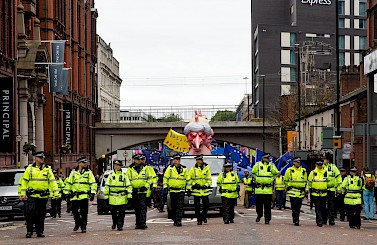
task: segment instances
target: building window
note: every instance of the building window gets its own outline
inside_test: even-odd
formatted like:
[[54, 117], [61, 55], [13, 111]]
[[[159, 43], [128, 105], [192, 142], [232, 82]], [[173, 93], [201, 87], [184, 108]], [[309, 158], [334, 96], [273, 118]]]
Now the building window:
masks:
[[360, 2], [359, 5], [359, 16], [366, 16], [366, 3], [364, 2]]
[[366, 29], [366, 20], [362, 19], [360, 19], [359, 22], [359, 29]]
[[292, 82], [296, 82], [296, 68], [290, 68], [290, 81]]
[[290, 33], [290, 46], [293, 47], [296, 43], [296, 33]]
[[364, 37], [360, 36], [359, 39], [359, 50], [364, 50], [368, 49], [366, 47], [366, 37]]
[[295, 50], [290, 50], [290, 63], [291, 65], [295, 65], [296, 63], [296, 55], [294, 51]]
[[345, 53], [344, 52], [340, 52], [339, 55], [339, 66], [344, 66], [345, 64]]
[[339, 28], [345, 28], [345, 19], [341, 18], [339, 18], [338, 21]]
[[343, 0], [339, 0], [338, 5], [338, 14], [340, 15], [344, 15], [345, 13], [345, 1]]
[[339, 36], [339, 41], [338, 46], [339, 44], [339, 49], [344, 49], [345, 47], [345, 37], [346, 36], [343, 35]]

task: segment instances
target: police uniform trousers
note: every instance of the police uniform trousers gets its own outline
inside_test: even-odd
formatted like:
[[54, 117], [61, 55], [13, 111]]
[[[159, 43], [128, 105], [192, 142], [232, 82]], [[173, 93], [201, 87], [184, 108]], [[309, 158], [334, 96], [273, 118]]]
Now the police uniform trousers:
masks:
[[62, 199], [60, 198], [58, 199], [51, 199], [51, 206], [52, 210], [51, 212], [51, 216], [55, 218], [57, 214], [60, 216], [61, 216], [61, 207]]
[[315, 205], [316, 221], [317, 225], [322, 224], [326, 224], [326, 220], [323, 218], [327, 216], [326, 203], [326, 196], [323, 197], [317, 196], [312, 195], [311, 200], [314, 204]]
[[181, 221], [183, 216], [184, 211], [183, 213], [184, 200], [185, 192], [170, 192], [170, 197], [171, 201], [172, 211], [173, 216], [172, 217], [173, 221]]
[[348, 212], [348, 216], [349, 225], [351, 228], [360, 227], [361, 225], [361, 219], [360, 215], [362, 208], [361, 204], [356, 204], [358, 205], [346, 205], [346, 207]]
[[293, 223], [299, 222], [300, 211], [302, 204], [302, 202], [303, 198], [295, 197], [290, 197], [291, 206], [292, 214]]
[[272, 198], [272, 194], [256, 194], [256, 207], [257, 217], [259, 218], [263, 217], [263, 212], [264, 210], [265, 221], [270, 221], [271, 219], [271, 208]]
[[46, 206], [48, 199], [49, 198], [41, 198], [27, 197], [29, 198], [25, 201], [25, 217], [27, 225], [27, 232], [29, 232], [33, 233], [33, 227], [35, 223], [35, 228], [37, 235], [38, 233], [43, 234], [44, 230], [44, 223], [46, 212]]
[[77, 225], [81, 227], [86, 228], [87, 224], [88, 211], [88, 207], [89, 203], [88, 204], [88, 199], [84, 199], [80, 200], [72, 200], [71, 203], [71, 209], [74, 217], [75, 223], [75, 225]]
[[340, 216], [340, 219], [343, 220], [345, 219], [346, 214], [346, 210], [344, 202], [344, 199], [345, 195], [343, 194], [339, 194], [336, 198], [336, 207], [339, 212]]
[[329, 221], [330, 222], [335, 220], [335, 209], [336, 195], [335, 197], [336, 192], [334, 191], [327, 191], [327, 212], [323, 218], [323, 220], [326, 224], [327, 223], [327, 218]]
[[[207, 215], [209, 207], [209, 197], [207, 196], [194, 196], [195, 215], [196, 217], [198, 222], [205, 220], [207, 217]], [[201, 208], [200, 199], [202, 201], [203, 209], [201, 213]]]
[[146, 226], [146, 218], [147, 210], [146, 197], [146, 193], [139, 193], [136, 191], [135, 190], [132, 194], [132, 197], [133, 207], [135, 211], [136, 225], [138, 227]]
[[222, 199], [223, 217], [223, 221], [226, 222], [233, 221], [234, 219], [234, 207], [236, 203], [237, 199], [238, 198], [229, 198], [222, 196], [221, 199]]
[[123, 228], [125, 216], [126, 205], [110, 205], [110, 208], [112, 216], [113, 225], [118, 227], [119, 228]]

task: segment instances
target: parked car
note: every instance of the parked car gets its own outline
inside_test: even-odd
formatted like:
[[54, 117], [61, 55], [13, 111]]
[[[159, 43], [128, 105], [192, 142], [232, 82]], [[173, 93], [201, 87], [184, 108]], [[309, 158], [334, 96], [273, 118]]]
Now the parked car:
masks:
[[[212, 184], [209, 190], [210, 195], [209, 196], [209, 210], [213, 210], [217, 211], [222, 212], [222, 203], [220, 194], [219, 189], [217, 186], [217, 178], [219, 174], [223, 171], [223, 166], [226, 160], [225, 156], [210, 155], [206, 156], [203, 156], [203, 161], [209, 165], [210, 167], [212, 179]], [[195, 156], [181, 156], [181, 164], [187, 167], [189, 172], [192, 167], [194, 167], [196, 163]], [[188, 197], [186, 192], [185, 193], [184, 204], [184, 211], [195, 211], [194, 202], [194, 196]], [[172, 218], [172, 213], [170, 195], [168, 195], [167, 200], [168, 218]]]
[[0, 217], [7, 217], [11, 219], [15, 216], [24, 216], [24, 205], [23, 201], [19, 200], [18, 193], [18, 184], [21, 177], [22, 177], [25, 170], [23, 169], [12, 169], [8, 170], [0, 170]]
[[[104, 189], [106, 181], [110, 173], [114, 171], [112, 170], [108, 170], [101, 176], [100, 180], [100, 184], [98, 189], [97, 198], [97, 213], [100, 215], [106, 214], [110, 211], [110, 207], [108, 203], [108, 200], [105, 200]], [[126, 207], [126, 210], [132, 210], [132, 204], [129, 202]], [[122, 171], [125, 173], [127, 169], [128, 168], [122, 168]]]

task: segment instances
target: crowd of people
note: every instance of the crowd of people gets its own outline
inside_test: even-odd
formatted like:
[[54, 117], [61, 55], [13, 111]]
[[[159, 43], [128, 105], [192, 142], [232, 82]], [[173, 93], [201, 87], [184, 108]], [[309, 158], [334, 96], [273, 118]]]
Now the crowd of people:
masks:
[[[336, 165], [330, 162], [330, 158], [326, 156], [320, 161], [316, 162], [316, 168], [309, 172], [301, 165], [301, 160], [298, 156], [293, 159], [293, 165], [282, 175], [270, 160], [270, 154], [264, 153], [261, 160], [253, 166], [251, 172], [245, 171], [245, 176], [241, 181], [231, 162], [225, 162], [222, 171], [217, 178], [217, 187], [221, 196], [223, 220], [224, 224], [234, 223], [234, 211], [239, 195], [239, 183], [243, 182], [245, 187], [244, 191], [245, 207], [249, 208], [255, 201], [257, 217], [255, 222], [259, 222], [263, 216], [265, 224], [269, 224], [271, 220], [271, 204], [275, 193], [277, 210], [285, 209], [286, 196], [290, 197], [293, 225], [299, 226], [302, 201], [306, 196], [315, 207], [317, 226], [321, 227], [325, 224], [335, 225], [335, 219], [339, 211], [341, 221], [348, 220], [350, 228], [360, 229], [361, 225], [360, 214], [364, 203], [365, 219], [374, 219], [375, 210], [373, 197], [376, 198], [377, 186], [377, 171], [373, 175], [367, 168], [363, 169], [359, 176], [357, 168], [351, 168], [348, 176], [344, 168], [338, 169]], [[163, 174], [156, 174], [155, 170], [145, 162], [145, 157], [141, 154], [135, 154], [133, 158], [133, 162], [126, 171], [122, 171], [123, 163], [117, 160], [113, 161], [114, 169], [106, 180], [104, 193], [111, 210], [113, 224], [112, 229], [123, 230], [126, 206], [130, 201], [135, 211], [135, 229], [147, 229], [146, 221], [147, 207], [151, 205], [151, 197], [159, 211], [163, 213], [164, 203], [164, 193], [170, 193], [172, 213], [172, 219], [177, 227], [182, 226], [183, 208], [185, 195], [194, 197], [195, 214], [198, 226], [208, 222], [207, 216], [212, 178], [210, 166], [204, 162], [202, 154], [195, 157], [196, 163], [190, 170], [180, 163], [181, 156], [177, 154], [172, 157], [172, 164], [165, 169]], [[73, 230], [86, 233], [89, 201], [93, 201], [97, 190], [97, 182], [92, 172], [87, 165], [87, 159], [83, 157], [77, 159], [77, 166], [63, 182], [56, 171], [43, 162], [45, 157], [43, 152], [38, 152], [34, 155], [35, 162], [27, 166], [19, 184], [19, 198], [24, 201], [27, 232], [26, 237], [31, 238], [35, 229], [37, 237], [44, 237], [44, 223], [47, 199], [51, 197], [52, 217], [61, 217], [61, 202], [64, 198], [67, 202], [67, 211], [72, 211], [75, 223]]]

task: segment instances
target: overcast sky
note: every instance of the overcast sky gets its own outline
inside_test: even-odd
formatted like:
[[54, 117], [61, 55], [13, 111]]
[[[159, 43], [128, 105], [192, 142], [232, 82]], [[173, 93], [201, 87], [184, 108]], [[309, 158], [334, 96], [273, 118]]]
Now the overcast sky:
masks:
[[161, 106], [184, 105], [234, 105], [239, 104], [245, 92], [250, 93], [251, 87], [245, 88], [246, 80], [250, 85], [251, 61], [251, 49], [250, 0], [95, 0], [95, 5], [98, 11], [97, 32], [106, 42], [111, 44], [115, 58], [120, 62], [120, 76], [123, 81], [121, 89], [121, 106]]

